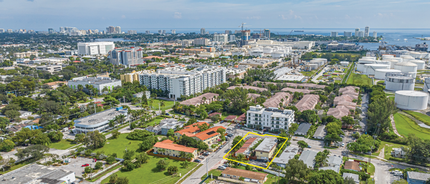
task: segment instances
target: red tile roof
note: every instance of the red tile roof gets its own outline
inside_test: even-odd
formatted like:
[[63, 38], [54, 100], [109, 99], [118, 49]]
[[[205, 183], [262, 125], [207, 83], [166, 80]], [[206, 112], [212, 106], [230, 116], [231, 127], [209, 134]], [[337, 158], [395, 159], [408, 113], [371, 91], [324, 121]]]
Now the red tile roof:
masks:
[[154, 147], [159, 148], [167, 149], [172, 150], [185, 152], [189, 153], [193, 153], [198, 148], [194, 148], [183, 146], [184, 145], [175, 144], [170, 140], [165, 140], [161, 142], [157, 142], [154, 146]]
[[203, 141], [209, 138], [211, 138], [220, 134], [217, 132], [216, 131], [220, 128], [225, 129], [225, 128], [221, 126], [217, 126], [196, 134], [195, 137], [196, 137]]
[[270, 98], [266, 100], [263, 104], [263, 106], [267, 108], [272, 107], [278, 108], [279, 107], [279, 103], [282, 103], [282, 100], [280, 99], [283, 99], [283, 105], [287, 105], [292, 99], [292, 94], [284, 92], [278, 92]]
[[344, 169], [353, 170], [357, 171], [359, 172], [360, 170], [359, 163], [354, 161], [346, 161], [344, 167]]
[[230, 115], [228, 116], [223, 120], [230, 121], [234, 120], [238, 117], [236, 115]]
[[220, 115], [221, 117], [222, 113], [216, 112], [214, 112], [208, 115], [210, 117], [217, 115]]
[[308, 95], [304, 95], [302, 99], [295, 105], [298, 109], [299, 111], [310, 110], [314, 109], [316, 104], [317, 104], [319, 100], [319, 96], [317, 95], [310, 94]]
[[236, 153], [237, 154], [243, 154], [252, 144], [257, 138], [251, 138], [247, 140], [244, 144]]
[[241, 122], [246, 120], [246, 114], [245, 113], [241, 115], [235, 120]]
[[174, 133], [178, 133], [182, 135], [184, 134], [190, 137], [191, 136], [195, 136], [195, 133], [201, 130], [197, 127], [203, 125], [203, 124], [207, 124], [209, 127], [209, 124], [205, 122], [198, 122], [196, 123], [195, 123], [191, 125], [185, 126], [184, 129], [180, 130]]

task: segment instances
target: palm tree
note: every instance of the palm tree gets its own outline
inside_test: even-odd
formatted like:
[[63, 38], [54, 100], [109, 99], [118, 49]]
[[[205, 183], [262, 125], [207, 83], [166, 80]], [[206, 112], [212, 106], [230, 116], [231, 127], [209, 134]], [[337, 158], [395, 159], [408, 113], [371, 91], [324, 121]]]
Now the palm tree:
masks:
[[165, 105], [165, 102], [164, 101], [160, 101], [160, 105], [162, 109]]

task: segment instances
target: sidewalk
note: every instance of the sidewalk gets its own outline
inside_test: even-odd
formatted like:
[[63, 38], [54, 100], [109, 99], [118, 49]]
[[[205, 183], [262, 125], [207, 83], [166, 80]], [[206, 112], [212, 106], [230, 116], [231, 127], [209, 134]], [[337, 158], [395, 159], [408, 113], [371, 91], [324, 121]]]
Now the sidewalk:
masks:
[[395, 123], [393, 115], [390, 115], [391, 125], [393, 128], [394, 133], [400, 137], [404, 137], [403, 136], [399, 134], [395, 125]]

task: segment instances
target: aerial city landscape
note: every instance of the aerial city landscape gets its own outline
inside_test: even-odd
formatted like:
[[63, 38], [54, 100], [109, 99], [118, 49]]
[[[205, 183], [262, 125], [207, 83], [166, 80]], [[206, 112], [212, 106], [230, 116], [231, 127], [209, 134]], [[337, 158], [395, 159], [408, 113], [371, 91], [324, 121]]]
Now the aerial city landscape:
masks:
[[[233, 184], [287, 184], [292, 183], [329, 184], [430, 184], [430, 55], [427, 42], [430, 38], [430, 30], [421, 23], [397, 17], [414, 12], [405, 5], [405, 10], [393, 13], [370, 8], [368, 13], [373, 15], [352, 16], [356, 4], [342, 1], [310, 0], [317, 6], [334, 8], [328, 14], [315, 10], [315, 15], [307, 16], [305, 12], [288, 10], [269, 19], [259, 13], [274, 11], [283, 6], [316, 8], [299, 2], [282, 4], [268, 3], [274, 7], [263, 6], [267, 11], [255, 11], [261, 2], [214, 3], [183, 1], [203, 14], [198, 15], [176, 2], [134, 2], [129, 11], [118, 10], [116, 18], [106, 14], [100, 18], [76, 21], [79, 13], [89, 16], [88, 7], [64, 6], [66, 2], [29, 0], [0, 0], [0, 56], [0, 184]], [[219, 18], [226, 22], [212, 21], [216, 13], [207, 7], [224, 8]], [[99, 6], [107, 10], [93, 10], [100, 13], [112, 10], [113, 1], [109, 0]], [[228, 19], [234, 7], [246, 17]], [[12, 12], [19, 3], [26, 12], [21, 15]], [[397, 2], [386, 6], [399, 10], [405, 3]], [[145, 17], [131, 13], [138, 10], [145, 11]], [[385, 6], [382, 2], [376, 2], [375, 7]], [[72, 11], [76, 11], [77, 15], [68, 15]], [[57, 7], [65, 12], [53, 10]], [[163, 16], [167, 12], [172, 17]]]

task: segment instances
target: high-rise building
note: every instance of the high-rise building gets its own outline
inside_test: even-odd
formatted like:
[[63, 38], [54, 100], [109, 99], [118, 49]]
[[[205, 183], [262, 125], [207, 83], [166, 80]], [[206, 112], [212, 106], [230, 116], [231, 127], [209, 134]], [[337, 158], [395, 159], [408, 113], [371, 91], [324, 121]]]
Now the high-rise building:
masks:
[[360, 32], [360, 28], [357, 28], [356, 27], [354, 36], [357, 37], [358, 37], [359, 32], [358, 34], [359, 30]]
[[358, 33], [358, 37], [364, 37], [364, 32], [363, 31], [359, 31]]
[[209, 45], [209, 39], [203, 38], [196, 38], [198, 39], [194, 39], [194, 45], [197, 46], [204, 46]]
[[206, 34], [205, 28], [201, 28], [200, 30], [200, 34]]
[[121, 27], [120, 26], [116, 26], [115, 29], [115, 33], [118, 34], [122, 34]]
[[236, 36], [234, 35], [229, 35], [229, 42], [235, 42], [236, 40]]
[[115, 48], [115, 44], [112, 42], [80, 42], [77, 44], [78, 48], [78, 54], [81, 55], [105, 55], [107, 54]]
[[54, 29], [52, 28], [48, 28], [48, 32], [49, 34], [53, 34], [54, 33]]
[[377, 32], [375, 30], [373, 33], [373, 37], [376, 38], [377, 38]]
[[111, 34], [115, 33], [115, 27], [114, 26], [110, 26], [106, 28], [106, 32], [107, 34]]
[[150, 31], [148, 30], [145, 31], [146, 34], [150, 34]]
[[171, 34], [176, 34], [176, 30], [172, 29], [174, 30], [171, 30]]
[[269, 39], [270, 39], [270, 30], [266, 29], [264, 29], [264, 37], [265, 37]]
[[0, 28], [0, 33], [4, 33], [6, 31], [2, 28]]
[[66, 32], [64, 27], [60, 27], [59, 30], [60, 33], [65, 33]]
[[124, 65], [129, 67], [132, 66], [143, 64], [143, 53], [142, 48], [138, 48], [130, 47], [132, 48], [119, 49], [115, 49], [110, 52], [109, 53], [110, 62], [115, 65]]
[[344, 37], [352, 37], [352, 32], [346, 32], [345, 30], [344, 35]]
[[214, 36], [213, 41], [223, 43], [223, 44], [228, 43], [228, 34], [219, 34], [215, 33]]
[[163, 35], [166, 34], [166, 30], [162, 30], [162, 33]]
[[331, 32], [331, 37], [338, 37], [338, 32]]
[[225, 34], [232, 34], [232, 31], [230, 30], [225, 30]]
[[137, 31], [135, 30], [129, 30], [128, 29], [127, 34], [137, 34]]
[[226, 73], [226, 68], [222, 67], [214, 66], [207, 66], [203, 67], [200, 67], [190, 71], [180, 68], [168, 68], [156, 71], [144, 70], [139, 76], [140, 84], [145, 86], [149, 89], [159, 89], [163, 91], [168, 91], [168, 97], [176, 99], [180, 98], [182, 95], [187, 96], [203, 92], [204, 90], [227, 82]]
[[162, 34], [162, 30], [158, 30], [158, 34]]
[[366, 25], [364, 35], [365, 37], [369, 37], [369, 27], [367, 26]]
[[98, 29], [94, 29], [96, 30], [93, 30], [94, 35], [95, 34], [99, 34], [99, 30]]
[[13, 33], [13, 30], [11, 29], [7, 29], [7, 31], [5, 32], [9, 33]]

